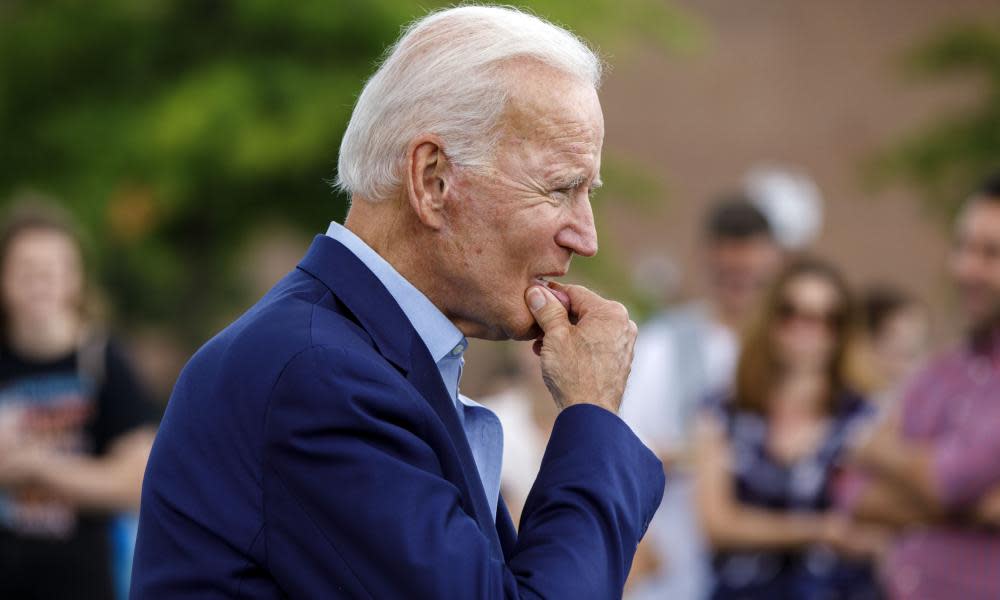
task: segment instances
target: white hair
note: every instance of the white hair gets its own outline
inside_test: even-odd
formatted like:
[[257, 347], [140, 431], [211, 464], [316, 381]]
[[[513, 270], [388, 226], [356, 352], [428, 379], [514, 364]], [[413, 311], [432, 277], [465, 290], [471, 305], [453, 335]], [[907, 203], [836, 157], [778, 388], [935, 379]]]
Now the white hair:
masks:
[[374, 201], [391, 197], [401, 185], [407, 147], [417, 135], [437, 134], [450, 161], [461, 166], [480, 167], [488, 165], [500, 136], [499, 122], [509, 96], [510, 82], [503, 80], [500, 65], [521, 57], [534, 59], [598, 88], [603, 74], [600, 58], [575, 34], [535, 16], [513, 8], [493, 6], [462, 6], [433, 12], [409, 24], [360, 94], [341, 144], [336, 187], [350, 194]]

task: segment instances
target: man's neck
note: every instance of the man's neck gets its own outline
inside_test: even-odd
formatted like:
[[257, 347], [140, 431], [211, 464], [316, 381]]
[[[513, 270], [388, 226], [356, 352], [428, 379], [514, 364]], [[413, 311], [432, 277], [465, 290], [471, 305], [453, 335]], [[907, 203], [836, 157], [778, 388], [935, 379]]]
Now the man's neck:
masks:
[[403, 213], [397, 205], [397, 200], [388, 200], [380, 202], [354, 201], [343, 225], [360, 239], [394, 268], [401, 276], [434, 301], [422, 281], [419, 263], [420, 253], [414, 251], [413, 244], [418, 242], [419, 233], [411, 226], [407, 224]]
[[408, 217], [405, 210], [399, 206], [399, 200], [388, 200], [381, 202], [354, 201], [343, 225], [394, 268], [401, 276], [422, 293], [465, 334], [468, 334], [449, 312], [445, 303], [440, 300], [446, 296], [441, 287], [441, 278], [433, 276], [431, 266], [434, 260], [429, 249], [432, 244], [416, 220]]

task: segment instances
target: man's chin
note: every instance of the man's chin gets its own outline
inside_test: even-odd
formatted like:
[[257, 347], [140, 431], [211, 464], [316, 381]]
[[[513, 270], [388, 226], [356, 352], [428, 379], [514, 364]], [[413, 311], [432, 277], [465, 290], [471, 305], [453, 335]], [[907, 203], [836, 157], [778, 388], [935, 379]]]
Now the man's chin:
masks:
[[507, 340], [522, 341], [534, 340], [543, 332], [528, 312], [527, 319], [522, 316], [508, 320], [497, 319], [488, 325], [482, 324], [478, 327], [463, 329], [468, 337], [492, 341], [503, 341]]
[[523, 313], [515, 315], [509, 320], [506, 328], [506, 338], [517, 341], [523, 341], [534, 340], [543, 333], [531, 314], [525, 307]]
[[532, 325], [527, 328], [520, 331], [511, 336], [511, 339], [517, 341], [528, 341], [536, 339], [542, 334], [542, 330], [536, 323], [532, 323]]

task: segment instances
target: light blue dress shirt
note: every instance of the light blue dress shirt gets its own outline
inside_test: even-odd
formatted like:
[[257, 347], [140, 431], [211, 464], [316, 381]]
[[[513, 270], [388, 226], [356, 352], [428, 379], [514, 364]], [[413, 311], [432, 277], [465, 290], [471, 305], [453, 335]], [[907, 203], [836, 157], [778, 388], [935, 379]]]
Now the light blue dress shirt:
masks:
[[347, 247], [379, 280], [398, 304], [427, 348], [453, 401], [467, 438], [493, 515], [495, 520], [499, 494], [503, 447], [503, 433], [500, 421], [493, 412], [459, 393], [459, 384], [468, 342], [460, 331], [426, 296], [403, 277], [383, 258], [352, 232], [338, 223], [332, 221], [326, 234]]

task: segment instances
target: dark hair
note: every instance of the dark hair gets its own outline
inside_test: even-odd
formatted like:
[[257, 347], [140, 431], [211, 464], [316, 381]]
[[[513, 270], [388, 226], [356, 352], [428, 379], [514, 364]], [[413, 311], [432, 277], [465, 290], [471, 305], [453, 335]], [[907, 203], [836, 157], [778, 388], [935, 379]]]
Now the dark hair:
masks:
[[996, 171], [989, 175], [979, 186], [972, 196], [982, 199], [989, 199], [995, 201], [1000, 202], [1000, 171]]
[[863, 295], [861, 303], [861, 310], [865, 328], [869, 335], [875, 336], [879, 334], [887, 320], [901, 311], [911, 307], [919, 305], [919, 301], [904, 291], [890, 285], [878, 285], [870, 288]]
[[960, 204], [960, 212], [982, 203], [995, 204], [1000, 204], [1000, 169], [989, 175], [975, 188], [971, 192]]
[[840, 304], [838, 317], [833, 323], [837, 340], [828, 370], [831, 393], [826, 404], [827, 413], [833, 410], [832, 402], [841, 392], [861, 387], [860, 378], [856, 372], [856, 307], [848, 284], [838, 269], [824, 260], [810, 257], [800, 257], [785, 267], [768, 291], [755, 319], [745, 333], [736, 375], [734, 405], [739, 409], [765, 414], [767, 410], [767, 398], [780, 373], [780, 366], [771, 339], [770, 332], [779, 319], [788, 285], [793, 281], [804, 276], [820, 277], [830, 283], [837, 291]]
[[744, 240], [758, 236], [765, 236], [769, 238], [773, 236], [772, 228], [763, 212], [755, 206], [744, 193], [734, 193], [722, 197], [708, 213], [704, 225], [704, 232], [707, 238], [712, 241]]

